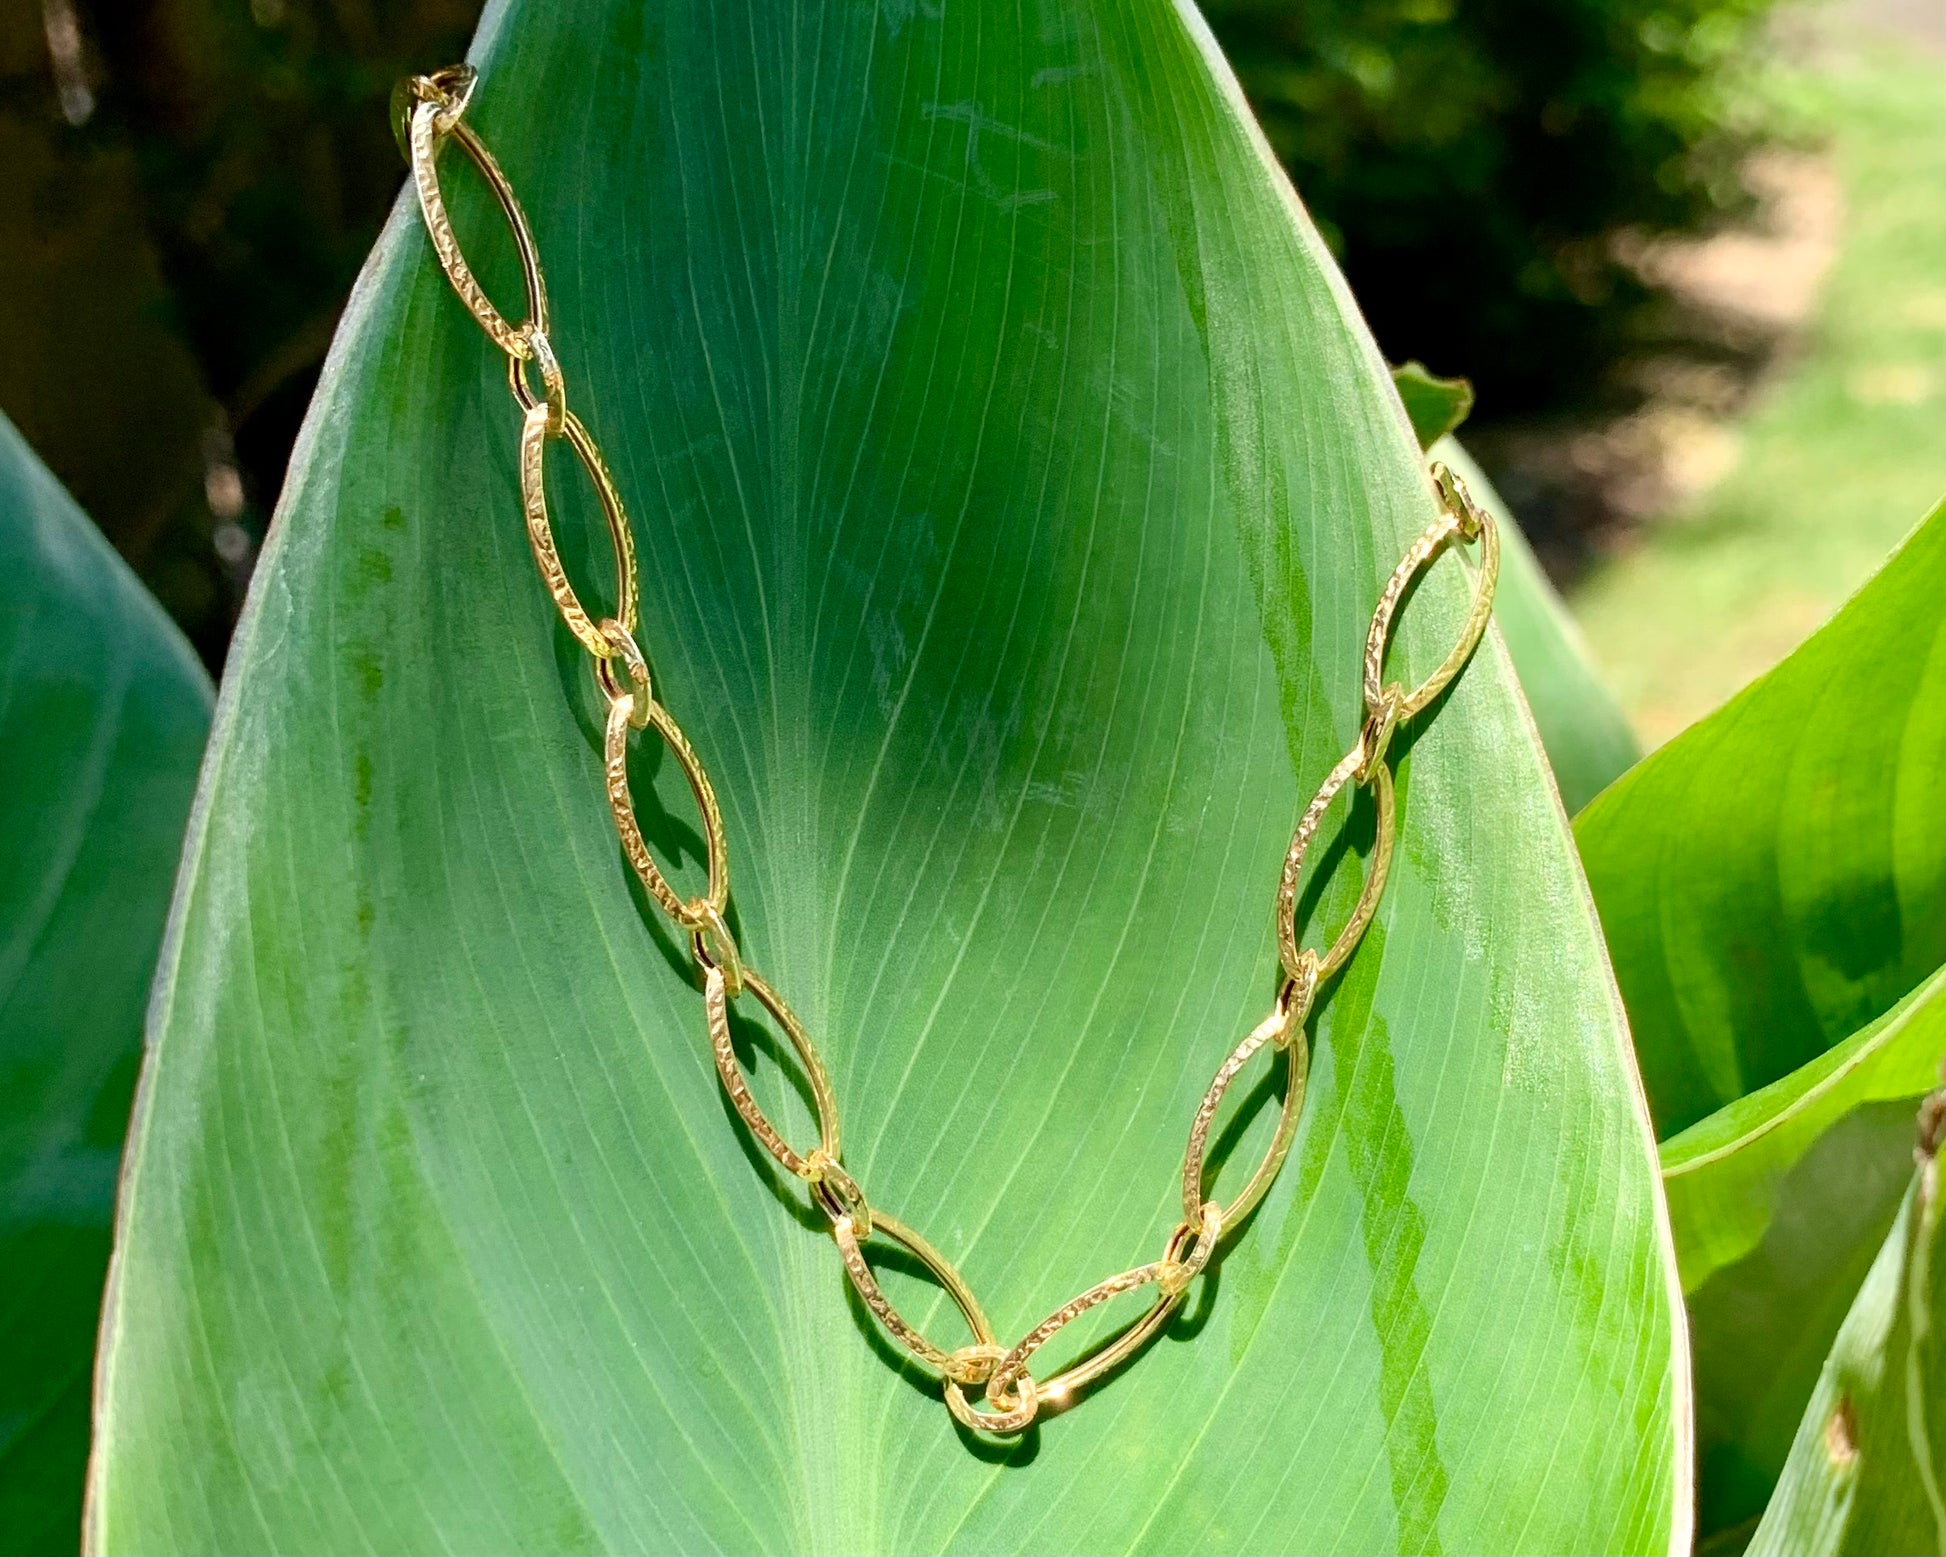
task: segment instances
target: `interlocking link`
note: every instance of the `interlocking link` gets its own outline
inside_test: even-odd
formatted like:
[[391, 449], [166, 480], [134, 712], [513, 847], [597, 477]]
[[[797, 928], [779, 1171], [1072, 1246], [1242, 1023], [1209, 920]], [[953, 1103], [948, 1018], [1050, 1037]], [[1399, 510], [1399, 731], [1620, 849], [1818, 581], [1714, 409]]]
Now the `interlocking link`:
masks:
[[[882, 1212], [874, 1213], [868, 1232], [861, 1235], [852, 1216], [839, 1217], [834, 1223], [833, 1234], [847, 1272], [862, 1301], [891, 1337], [911, 1354], [951, 1379], [976, 1371], [983, 1380], [1006, 1350], [999, 1345], [976, 1298], [956, 1268], [917, 1232]], [[939, 1348], [901, 1315], [882, 1291], [861, 1247], [865, 1236], [881, 1236], [901, 1246], [920, 1263], [954, 1302], [975, 1338], [973, 1347], [983, 1349], [984, 1367], [969, 1358], [970, 1368], [960, 1361], [967, 1348], [949, 1352]]]
[[723, 974], [728, 998], [739, 998], [746, 984], [745, 972], [736, 942], [716, 904], [708, 899], [698, 899], [686, 906], [688, 911], [699, 921], [692, 934], [692, 948], [697, 961], [705, 971], [716, 970]]
[[656, 904], [691, 935], [707, 934], [712, 958], [721, 964], [733, 960], [734, 945], [722, 920], [729, 889], [727, 846], [720, 809], [708, 776], [682, 729], [658, 701], [644, 699], [649, 724], [677, 759], [700, 810], [707, 858], [707, 885], [704, 897], [685, 901], [673, 888], [650, 853], [635, 814], [628, 769], [629, 732], [635, 727], [636, 701], [634, 693], [624, 693], [610, 703], [605, 731], [604, 752], [608, 799], [625, 856]]
[[[598, 630], [610, 649], [609, 655], [592, 659], [595, 678], [611, 707], [625, 696], [630, 699], [628, 722], [630, 728], [638, 731], [649, 728], [654, 701], [652, 684], [646, 658], [631, 632], [611, 617], [598, 624]], [[617, 665], [631, 684], [624, 687]]]
[[[519, 479], [530, 547], [547, 588], [566, 625], [587, 652], [599, 659], [615, 651], [583, 606], [567, 576], [553, 537], [545, 487], [545, 453], [556, 408], [550, 399], [532, 401], [524, 412], [518, 447]], [[632, 634], [636, 628], [637, 582], [632, 530], [613, 479], [592, 437], [573, 412], [561, 412], [564, 436], [593, 484], [611, 542], [617, 578], [615, 619]]]
[[[526, 356], [508, 356], [509, 389], [524, 411], [532, 411], [537, 404], [546, 404], [545, 434], [548, 439], [560, 439], [566, 432], [567, 401], [564, 376], [546, 332], [531, 318], [515, 332], [528, 351]], [[543, 388], [537, 397], [528, 382], [527, 370], [529, 363], [540, 372]]]
[[1174, 1296], [1182, 1292], [1206, 1268], [1213, 1256], [1222, 1231], [1222, 1211], [1214, 1202], [1205, 1201], [1201, 1207], [1200, 1223], [1184, 1221], [1172, 1232], [1163, 1257], [1166, 1273], [1156, 1281], [1159, 1291], [1165, 1296]]
[[[1310, 1054], [1304, 1032], [1322, 987], [1347, 967], [1370, 924], [1387, 881], [1397, 831], [1391, 747], [1398, 729], [1441, 697], [1476, 649], [1491, 613], [1499, 556], [1495, 524], [1444, 465], [1431, 467], [1439, 515], [1412, 544], [1380, 592], [1366, 641], [1362, 672], [1363, 715], [1354, 745], [1330, 770], [1298, 818], [1277, 888], [1274, 923], [1283, 977], [1271, 1011], [1222, 1060], [1192, 1120], [1180, 1178], [1182, 1218], [1168, 1235], [1161, 1258], [1096, 1283], [1052, 1312], [1011, 1347], [1002, 1345], [960, 1270], [914, 1229], [873, 1208], [842, 1160], [839, 1108], [819, 1051], [790, 1006], [746, 963], [728, 924], [728, 851], [721, 812], [706, 770], [683, 730], [658, 697], [636, 631], [638, 585], [633, 534], [619, 493], [593, 438], [569, 407], [565, 378], [550, 337], [545, 282], [527, 219], [498, 164], [463, 119], [477, 83], [471, 67], [459, 66], [404, 82], [396, 102], [422, 216], [439, 264], [466, 308], [508, 359], [508, 386], [519, 413], [519, 487], [528, 536], [541, 578], [571, 636], [587, 652], [607, 708], [603, 749], [605, 789], [624, 856], [657, 907], [687, 934], [703, 983], [705, 1025], [721, 1085], [745, 1128], [772, 1158], [800, 1180], [829, 1220], [843, 1269], [861, 1301], [892, 1341], [939, 1375], [952, 1418], [978, 1435], [1015, 1435], [1141, 1350], [1163, 1329], [1228, 1238], [1262, 1202], [1293, 1147], [1302, 1114]], [[1346, 788], [1370, 792], [1375, 830], [1356, 904], [1325, 952], [1299, 944], [1298, 907], [1301, 872], [1330, 804]], [[446, 140], [456, 141], [490, 187], [514, 237], [526, 289], [527, 318], [511, 324], [482, 290], [455, 237], [440, 189], [435, 159]], [[707, 882], [700, 896], [683, 897], [651, 855], [636, 816], [629, 775], [631, 737], [652, 730], [676, 759], [699, 809]], [[1472, 599], [1457, 642], [1438, 667], [1412, 690], [1384, 678], [1394, 626], [1422, 572], [1454, 543], [1479, 544]], [[545, 446], [568, 442], [595, 487], [617, 570], [613, 614], [593, 619], [569, 582], [556, 546], [545, 492]], [[810, 1085], [818, 1143], [803, 1153], [788, 1143], [752, 1097], [733, 1043], [729, 1006], [747, 992], [770, 1014]], [[1287, 1055], [1278, 1115], [1261, 1159], [1227, 1206], [1205, 1184], [1210, 1136], [1237, 1075], [1265, 1050]], [[865, 1254], [874, 1236], [898, 1246], [919, 1264], [958, 1309], [974, 1339], [950, 1351], [929, 1338], [890, 1302]], [[1085, 1313], [1149, 1286], [1156, 1294], [1139, 1317], [1041, 1383], [1029, 1369], [1039, 1349]]]
[[449, 138], [456, 142], [490, 187], [512, 232], [521, 263], [529, 320], [545, 332], [548, 327], [548, 307], [541, 266], [529, 224], [511, 186], [492, 154], [461, 119], [478, 81], [472, 67], [463, 65], [409, 80], [408, 90], [416, 102], [410, 113], [408, 139], [411, 168], [425, 226], [441, 266], [451, 285], [485, 332], [508, 356], [523, 360], [531, 353], [520, 327], [510, 324], [487, 296], [467, 262], [451, 226], [438, 177], [436, 159], [439, 148]]
[[[820, 1136], [819, 1145], [809, 1154], [799, 1154], [782, 1138], [750, 1094], [735, 1052], [728, 1022], [728, 990], [723, 968], [709, 965], [705, 973], [705, 1014], [716, 1065], [727, 1096], [758, 1142], [788, 1171], [817, 1185], [827, 1182], [836, 1168], [841, 1141], [837, 1107], [820, 1056], [792, 1010], [762, 979], [748, 969], [742, 971], [743, 986], [772, 1014], [810, 1079]], [[869, 1213], [864, 1214], [865, 1232], [869, 1232]], [[864, 1210], [861, 1196], [856, 1210]]]
[[1014, 1382], [1012, 1389], [996, 1396], [989, 1385], [988, 1399], [993, 1409], [983, 1410], [970, 1403], [963, 1392], [963, 1383], [978, 1383], [977, 1379], [964, 1381], [949, 1370], [945, 1376], [943, 1391], [945, 1402], [954, 1418], [973, 1432], [1005, 1437], [1023, 1432], [1034, 1422], [1039, 1410], [1039, 1390], [1032, 1376], [1023, 1372]]
[[1195, 1229], [1203, 1224], [1211, 1203], [1206, 1200], [1203, 1182], [1207, 1139], [1221, 1102], [1235, 1077], [1258, 1051], [1267, 1046], [1291, 1056], [1279, 1116], [1271, 1139], [1260, 1162], [1233, 1203], [1216, 1211], [1218, 1227], [1236, 1225], [1254, 1209], [1275, 1180], [1295, 1137], [1307, 1081], [1308, 1045], [1293, 1042], [1291, 1035], [1302, 1024], [1308, 1011], [1280, 1001], [1278, 1008], [1244, 1038], [1220, 1066], [1194, 1118], [1185, 1155], [1182, 1186], [1185, 1226]]

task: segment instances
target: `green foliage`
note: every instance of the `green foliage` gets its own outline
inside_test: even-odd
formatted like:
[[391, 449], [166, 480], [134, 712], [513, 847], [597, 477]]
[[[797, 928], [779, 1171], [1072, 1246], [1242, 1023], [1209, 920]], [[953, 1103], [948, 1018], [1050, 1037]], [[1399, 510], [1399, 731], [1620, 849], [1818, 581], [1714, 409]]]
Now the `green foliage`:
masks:
[[1946, 1041], [1946, 834], [1936, 822], [1946, 782], [1946, 723], [1937, 706], [1946, 665], [1935, 602], [1946, 583], [1946, 505], [1941, 505], [1840, 614], [1744, 694], [1633, 769], [1578, 820], [1577, 834], [1626, 1001], [1652, 1109], [1668, 1138], [1661, 1155], [1694, 1342], [1700, 1535], [1726, 1538], [1762, 1513], [1828, 1349], [1890, 1223], [1907, 1175], [1913, 1103], [1933, 1083]]
[[1946, 669], [1938, 600], [1946, 575], [1946, 505], [1941, 505], [1843, 611], [1772, 672], [1627, 775], [1580, 818], [1576, 832], [1626, 1003], [1653, 1116], [1663, 1137], [1796, 1069], [1883, 1013], [1946, 960]]
[[[535, 579], [515, 497], [505, 378], [403, 211], [378, 249], [326, 380], [236, 649], [166, 963], [110, 1302], [91, 1532], [100, 1548], [1665, 1549], [1686, 1541], [1685, 1349], [1648, 1137], [1591, 911], [1504, 653], [1491, 638], [1434, 719], [1404, 732], [1403, 841], [1380, 918], [1315, 1023], [1311, 1091], [1291, 1164], [1182, 1323], [1092, 1399], [1010, 1451], [964, 1443], [927, 1382], [866, 1342], [837, 1265], [789, 1186], [765, 1175], [722, 1104], [683, 957], [632, 893], [599, 792], [594, 690]], [[477, 122], [517, 182], [552, 270], [556, 337], [574, 396], [635, 503], [656, 682], [709, 761], [731, 830], [739, 939], [819, 1035], [847, 1118], [846, 1159], [871, 1195], [948, 1247], [1011, 1335], [1086, 1282], [1152, 1252], [1172, 1222], [1177, 1151], [1209, 1073], [1271, 994], [1270, 890], [1296, 809], [1358, 729], [1361, 643], [1379, 585], [1432, 511], [1418, 449], [1328, 257], [1264, 158], [1193, 10], [1161, 3], [827, 10], [810, 30], [765, 3], [503, 7], [478, 45]], [[1468, 596], [1460, 565], [1442, 564], [1417, 593], [1396, 652], [1406, 673], [1441, 657]], [[655, 842], [693, 875], [695, 842], [670, 764], [644, 757], [636, 788], [667, 803]], [[482, 193], [453, 172], [457, 226], [499, 296], [509, 279]], [[1318, 927], [1346, 910], [1369, 819], [1358, 811], [1328, 846]], [[1266, 1085], [1225, 1130], [1240, 1165], [1268, 1128]], [[758, 1088], [801, 1127], [765, 1039], [751, 1033]], [[922, 1325], [949, 1324], [916, 1283], [900, 1289]]]
[[1805, 1552], [1855, 1554], [1946, 1553], [1946, 1279], [1946, 1260], [1940, 1253], [1941, 1208], [1937, 1158], [1940, 1113], [1930, 1114], [1916, 1175], [1881, 1250], [1851, 1308], [1798, 1431], [1776, 1494], [1747, 1548], [1753, 1557], [1786, 1557]]
[[1428, 450], [1440, 439], [1456, 431], [1471, 411], [1475, 399], [1470, 383], [1462, 378], [1438, 378], [1417, 361], [1392, 368], [1392, 378], [1421, 447]]
[[0, 807], [0, 1132], [0, 1264], [6, 1293], [0, 1305], [0, 1551], [47, 1552], [76, 1546], [89, 1420], [91, 1367], [118, 1161], [140, 1045], [143, 1010], [210, 708], [210, 686], [183, 639], [4, 418], [0, 418], [0, 574], [6, 578], [6, 609], [0, 612], [0, 751], [6, 754], [5, 806]]
[[1444, 0], [1212, 0], [1205, 9], [1278, 153], [1341, 259], [1386, 352], [1467, 373], [1496, 413], [1583, 392], [1603, 353], [1613, 350], [1631, 283], [1603, 243], [1620, 226], [1686, 226], [1728, 207], [1740, 194], [1733, 168], [1757, 125], [1745, 83], [1756, 30], [1773, 0], [1506, 0], [1467, 6]]
[[[1946, 489], [1946, 211], [1946, 54], [1922, 47], [1898, 47], [1840, 7], [1819, 7], [1828, 40], [1807, 67], [1790, 73], [1826, 143], [1842, 206], [1837, 246], [1800, 351], [1765, 381], [1748, 410], [1722, 429], [1735, 463], [1723, 479], [1643, 531], [1575, 588], [1574, 610], [1616, 695], [1650, 743], [1661, 744], [1727, 701], [1839, 610]], [[1921, 29], [1946, 23], [1946, 9], [1924, 3], [1900, 13]]]
[[1663, 1151], [1665, 1181], [1691, 1315], [1701, 1476], [1699, 1527], [1706, 1535], [1748, 1526], [1762, 1510], [1775, 1484], [1831, 1344], [1888, 1228], [1909, 1171], [1915, 1103], [1935, 1079], [1946, 1044], [1946, 972], [1941, 972], [1876, 1022], [1791, 1075], [1731, 1105], [1668, 1142]]

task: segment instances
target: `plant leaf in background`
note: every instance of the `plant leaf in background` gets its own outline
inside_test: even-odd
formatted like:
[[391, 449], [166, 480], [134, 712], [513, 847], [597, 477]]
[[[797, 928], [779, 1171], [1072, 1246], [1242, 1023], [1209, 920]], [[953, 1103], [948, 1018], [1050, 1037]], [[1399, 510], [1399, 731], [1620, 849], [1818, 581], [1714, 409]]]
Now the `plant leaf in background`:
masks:
[[1940, 972], [1883, 1017], [1791, 1075], [1730, 1105], [1666, 1143], [1662, 1152], [1666, 1185], [1692, 1320], [1700, 1462], [1699, 1530], [1707, 1537], [1749, 1526], [1765, 1507], [1833, 1340], [1887, 1230], [1909, 1174], [1913, 1108], [1935, 1079], [1946, 1040], [1946, 972]]
[[78, 1543], [92, 1366], [118, 1161], [141, 1044], [143, 1014], [197, 768], [210, 719], [211, 687], [186, 642], [4, 417], [0, 417], [0, 574], [6, 581], [0, 629], [0, 1067], [0, 1272], [0, 1551], [71, 1551]]
[[1431, 374], [1422, 363], [1412, 361], [1392, 368], [1392, 377], [1421, 448], [1430, 451], [1435, 443], [1456, 431], [1469, 415], [1474, 405], [1472, 385], [1465, 378], [1442, 378]]
[[1944, 1093], [1922, 1117], [1919, 1164], [1890, 1233], [1846, 1317], [1790, 1451], [1775, 1495], [1747, 1548], [1754, 1557], [1793, 1554], [1946, 1553], [1946, 1300], [1946, 1259], [1939, 1254], [1941, 1213], [1937, 1161]]
[[1882, 1014], [1946, 960], [1946, 644], [1938, 602], [1946, 585], [1946, 505], [1941, 505], [1836, 616], [1773, 671], [1628, 774], [1577, 820], [1576, 833], [1622, 990], [1659, 1135], [1666, 1136], [1796, 1069]]
[[1582, 814], [1576, 828], [1665, 1143], [1662, 1158], [1695, 1345], [1700, 1539], [1733, 1541], [1763, 1511], [1826, 1353], [1891, 1221], [1908, 1176], [1911, 1108], [1933, 1082], [1946, 1035], [1940, 966], [1946, 947], [1945, 721], [1939, 703], [1946, 670], [1936, 602], [1946, 582], [1946, 510], [1936, 511], [1834, 620], [1734, 701], [1645, 760]]
[[1595, 670], [1577, 626], [1546, 576], [1500, 495], [1458, 441], [1448, 436], [1429, 451], [1461, 476], [1477, 499], [1503, 520], [1501, 578], [1494, 613], [1569, 815], [1575, 814], [1641, 757], [1640, 747], [1623, 711]]
[[[1182, 1323], [1079, 1407], [1008, 1447], [963, 1440], [927, 1379], [872, 1342], [817, 1218], [759, 1157], [720, 1096], [686, 959], [632, 890], [601, 795], [596, 691], [536, 579], [521, 524], [504, 369], [436, 272], [415, 213], [398, 212], [351, 306], [233, 650], [135, 1137], [106, 1337], [89, 1533], [96, 1548], [1668, 1550], [1688, 1540], [1687, 1358], [1651, 1143], [1591, 908], [1502, 648], [1492, 636], [1436, 717], [1405, 732], [1400, 848], [1379, 920], [1316, 1022], [1310, 1093], [1290, 1165]], [[1207, 1078], [1272, 995], [1274, 880], [1296, 811], [1358, 730], [1362, 639], [1380, 584], [1434, 510], [1419, 456], [1377, 353], [1189, 5], [824, 8], [816, 18], [759, 0], [496, 7], [476, 48], [475, 122], [514, 179], [542, 246], [568, 388], [633, 503], [656, 683], [709, 762], [729, 827], [740, 942], [819, 1036], [846, 1119], [845, 1158], [871, 1197], [953, 1255], [1008, 1336], [1097, 1278], [1154, 1256], [1177, 1214], [1181, 1148]], [[1469, 597], [1464, 563], [1443, 562], [1416, 593], [1394, 657], [1408, 675], [1443, 656]], [[511, 279], [484, 193], [448, 158], [457, 229], [499, 296]], [[657, 846], [695, 872], [681, 780], [645, 746], [635, 782], [668, 805]], [[1355, 812], [1316, 929], [1347, 911], [1371, 821]], [[1242, 1165], [1271, 1126], [1267, 1084], [1228, 1131]], [[945, 1303], [914, 1281], [898, 1292], [920, 1324], [953, 1336]], [[793, 1105], [753, 1037], [758, 1090]]]

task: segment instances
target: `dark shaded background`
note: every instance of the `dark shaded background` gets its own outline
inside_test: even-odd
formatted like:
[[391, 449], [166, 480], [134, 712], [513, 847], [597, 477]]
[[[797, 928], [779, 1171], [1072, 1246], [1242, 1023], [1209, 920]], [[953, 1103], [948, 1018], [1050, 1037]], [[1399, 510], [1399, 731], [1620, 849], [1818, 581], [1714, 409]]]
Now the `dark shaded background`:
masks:
[[[0, 11], [0, 404], [217, 667], [341, 304], [404, 176], [385, 110], [397, 77], [461, 57], [478, 11], [476, 0], [17, 0]], [[1768, 0], [1213, 0], [1205, 7], [1273, 142], [1341, 261], [1387, 355], [1474, 379], [1487, 422], [1620, 394], [1611, 369], [1659, 323], [1655, 297], [1618, 259], [1617, 233], [1695, 230], [1741, 209], [1743, 157], [1766, 128], [1752, 82]]]

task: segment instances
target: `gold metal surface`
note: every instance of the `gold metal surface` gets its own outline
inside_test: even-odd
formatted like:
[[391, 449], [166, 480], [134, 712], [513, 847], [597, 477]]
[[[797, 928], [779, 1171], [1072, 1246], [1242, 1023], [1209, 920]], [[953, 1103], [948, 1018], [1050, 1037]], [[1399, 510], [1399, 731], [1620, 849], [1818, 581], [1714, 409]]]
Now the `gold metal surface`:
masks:
[[636, 727], [636, 695], [626, 691], [611, 700], [605, 727], [604, 751], [607, 794], [625, 857], [657, 904], [687, 932], [709, 932], [712, 959], [724, 963], [735, 948], [720, 920], [728, 898], [727, 845], [718, 803], [706, 772], [682, 730], [659, 702], [646, 700], [647, 724], [663, 739], [687, 778], [701, 815], [708, 862], [706, 895], [689, 902], [676, 893], [649, 852], [635, 813], [628, 772], [629, 733]]
[[[940, 1349], [904, 1319], [884, 1294], [864, 1256], [854, 1219], [847, 1215], [834, 1222], [833, 1233], [846, 1269], [862, 1300], [890, 1335], [913, 1355], [949, 1377], [963, 1377], [970, 1370], [957, 1360], [966, 1349], [950, 1352]], [[873, 1214], [870, 1233], [899, 1244], [922, 1264], [958, 1307], [974, 1337], [974, 1346], [991, 1355], [980, 1375], [986, 1377], [995, 1361], [1004, 1355], [976, 1298], [956, 1268], [917, 1232], [880, 1211]]]
[[1203, 1175], [1208, 1137], [1218, 1109], [1232, 1081], [1260, 1048], [1289, 1053], [1289, 1068], [1276, 1127], [1262, 1159], [1233, 1202], [1216, 1213], [1222, 1227], [1238, 1223], [1253, 1210], [1274, 1181], [1290, 1149], [1298, 1124], [1308, 1077], [1308, 1044], [1290, 1041], [1291, 1028], [1301, 1025], [1308, 1012], [1294, 1008], [1274, 1011], [1243, 1040], [1219, 1068], [1192, 1123], [1184, 1164], [1182, 1188], [1185, 1226], [1196, 1227], [1203, 1221], [1206, 1208]]
[[[956, 1421], [981, 1435], [1014, 1435], [1141, 1350], [1162, 1329], [1218, 1253], [1219, 1242], [1261, 1202], [1289, 1154], [1301, 1116], [1310, 1053], [1304, 1032], [1321, 986], [1349, 963], [1370, 923], [1387, 880], [1397, 830], [1390, 748], [1397, 728], [1433, 703], [1466, 665], [1486, 627], [1497, 577], [1498, 539], [1494, 523], [1443, 464], [1431, 468], [1440, 514], [1408, 550], [1381, 590], [1366, 641], [1362, 678], [1364, 718], [1353, 748], [1331, 768], [1298, 819], [1276, 893], [1276, 927], [1283, 979], [1271, 1012], [1223, 1059], [1192, 1121], [1181, 1173], [1182, 1221], [1169, 1233], [1162, 1258], [1101, 1281], [1057, 1308], [1011, 1347], [1002, 1346], [959, 1268], [912, 1228], [872, 1208], [841, 1158], [839, 1111], [820, 1053], [788, 1004], [745, 962], [728, 923], [728, 851], [720, 809], [705, 768], [682, 729], [657, 696], [636, 632], [638, 585], [633, 535], [618, 490], [590, 434], [569, 408], [565, 376], [550, 339], [545, 281], [527, 219], [497, 162], [463, 120], [477, 81], [464, 65], [405, 82], [397, 100], [420, 209], [439, 264], [463, 304], [508, 359], [508, 385], [521, 414], [517, 469], [527, 532], [541, 579], [573, 637], [589, 655], [606, 704], [604, 784], [623, 853], [657, 907], [687, 934], [704, 982], [705, 1024], [723, 1091], [756, 1142], [805, 1186], [829, 1219], [845, 1272], [865, 1306], [895, 1343], [940, 1374], [945, 1402]], [[1377, 828], [1356, 906], [1325, 953], [1300, 945], [1296, 917], [1299, 875], [1331, 802], [1347, 785], [1372, 792]], [[652, 858], [637, 820], [628, 776], [631, 736], [651, 729], [677, 760], [699, 809], [707, 859], [707, 884], [701, 897], [682, 898]], [[1455, 540], [1480, 546], [1473, 598], [1456, 644], [1435, 671], [1409, 693], [1383, 678], [1393, 626], [1419, 573]], [[450, 138], [486, 179], [511, 229], [521, 261], [528, 315], [510, 324], [481, 289], [453, 232], [438, 181], [436, 154]], [[595, 485], [617, 573], [614, 613], [592, 620], [567, 578], [555, 542], [545, 493], [545, 445], [567, 441]], [[1204, 1188], [1206, 1150], [1222, 1104], [1237, 1075], [1265, 1049], [1289, 1054], [1288, 1073], [1273, 1136], [1253, 1173], [1226, 1208]], [[750, 1094], [733, 1042], [728, 1007], [747, 991], [770, 1013], [811, 1087], [820, 1140], [802, 1154], [785, 1141]], [[887, 1299], [864, 1253], [873, 1236], [903, 1247], [936, 1280], [962, 1314], [974, 1340], [949, 1352], [927, 1337]], [[1140, 1317], [1042, 1384], [1028, 1370], [1038, 1350], [1077, 1318], [1123, 1294], [1153, 1285], [1157, 1295]], [[970, 1402], [965, 1390], [984, 1384], [983, 1404]]]
[[754, 972], [743, 970], [744, 987], [771, 1013], [797, 1055], [811, 1083], [820, 1134], [819, 1146], [811, 1156], [799, 1154], [782, 1138], [750, 1094], [735, 1053], [728, 1023], [728, 992], [723, 968], [709, 965], [705, 974], [705, 1006], [706, 1022], [720, 1079], [735, 1109], [761, 1145], [791, 1174], [819, 1183], [828, 1182], [839, 1154], [839, 1121], [836, 1105], [820, 1056], [789, 1006]]
[[[441, 266], [453, 288], [485, 332], [508, 356], [524, 360], [530, 353], [519, 327], [510, 324], [487, 296], [468, 265], [451, 225], [436, 169], [437, 152], [449, 137], [457, 144], [486, 181], [512, 231], [522, 267], [529, 319], [545, 332], [549, 324], [544, 280], [532, 232], [511, 186], [490, 152], [460, 117], [472, 97], [474, 78], [469, 68], [456, 66], [453, 70], [415, 79], [409, 85], [418, 101], [411, 111], [408, 140], [413, 178], [425, 226]], [[455, 86], [464, 71], [464, 89]]]
[[[545, 584], [566, 625], [586, 651], [600, 660], [615, 652], [611, 644], [587, 613], [568, 579], [553, 538], [545, 488], [545, 452], [554, 413], [552, 401], [534, 401], [524, 412], [518, 448], [519, 479], [530, 547]], [[632, 634], [636, 627], [637, 578], [632, 530], [616, 487], [597, 446], [578, 418], [566, 411], [561, 418], [566, 440], [594, 485], [610, 540], [617, 574], [615, 619]]]

